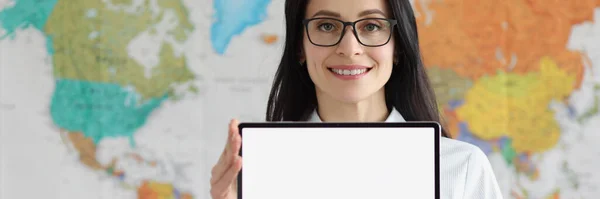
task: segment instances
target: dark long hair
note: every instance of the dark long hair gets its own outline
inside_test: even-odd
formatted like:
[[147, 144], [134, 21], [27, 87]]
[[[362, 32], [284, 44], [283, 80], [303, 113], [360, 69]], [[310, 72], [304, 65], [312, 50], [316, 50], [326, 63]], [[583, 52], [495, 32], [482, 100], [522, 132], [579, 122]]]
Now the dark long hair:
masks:
[[[391, 76], [385, 87], [385, 96], [388, 109], [395, 107], [407, 121], [435, 121], [443, 124], [438, 110], [434, 92], [431, 86], [421, 58], [416, 22], [410, 2], [406, 0], [387, 0], [394, 17], [398, 22], [394, 32], [397, 63], [393, 68]], [[309, 0], [286, 0], [285, 7], [286, 31], [284, 52], [278, 68], [275, 75], [267, 106], [266, 121], [306, 121], [317, 106], [315, 87], [309, 76], [306, 66], [300, 64], [300, 49], [302, 49], [303, 33], [304, 28], [302, 23]], [[448, 137], [447, 131], [442, 127], [442, 136]]]

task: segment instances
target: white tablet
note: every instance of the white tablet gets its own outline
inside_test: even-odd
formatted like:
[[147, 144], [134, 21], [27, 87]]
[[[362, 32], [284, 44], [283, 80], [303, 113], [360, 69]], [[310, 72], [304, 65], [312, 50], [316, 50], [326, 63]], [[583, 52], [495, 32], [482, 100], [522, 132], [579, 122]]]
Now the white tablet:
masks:
[[242, 157], [242, 169], [238, 176], [238, 199], [330, 199], [401, 198], [440, 199], [439, 167], [439, 141], [441, 134], [441, 126], [435, 122], [373, 123], [282, 123], [275, 122], [271, 123], [241, 123], [238, 128], [242, 138], [242, 146], [239, 153]]

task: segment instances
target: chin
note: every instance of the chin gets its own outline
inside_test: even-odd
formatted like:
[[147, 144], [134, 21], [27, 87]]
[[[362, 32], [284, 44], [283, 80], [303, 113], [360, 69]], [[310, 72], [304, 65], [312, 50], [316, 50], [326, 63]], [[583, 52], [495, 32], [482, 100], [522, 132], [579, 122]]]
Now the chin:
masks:
[[376, 93], [376, 91], [360, 89], [353, 88], [355, 89], [336, 89], [329, 94], [337, 101], [339, 101], [343, 103], [357, 103], [368, 99]]

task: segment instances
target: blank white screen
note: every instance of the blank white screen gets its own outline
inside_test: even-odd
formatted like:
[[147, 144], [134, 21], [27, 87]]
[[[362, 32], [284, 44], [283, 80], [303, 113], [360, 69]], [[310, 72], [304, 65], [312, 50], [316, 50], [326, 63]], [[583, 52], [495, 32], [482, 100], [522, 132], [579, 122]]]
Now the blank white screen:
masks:
[[347, 198], [435, 198], [435, 138], [436, 134], [434, 128], [362, 128], [244, 128], [242, 136], [242, 154], [243, 158], [242, 175], [242, 195], [244, 199], [285, 199]]

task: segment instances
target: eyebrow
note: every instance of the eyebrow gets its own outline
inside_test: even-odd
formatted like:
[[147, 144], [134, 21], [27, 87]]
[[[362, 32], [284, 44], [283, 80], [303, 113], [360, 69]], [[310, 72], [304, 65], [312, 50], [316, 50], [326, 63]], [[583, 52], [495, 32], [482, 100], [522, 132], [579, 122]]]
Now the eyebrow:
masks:
[[321, 10], [319, 11], [312, 16], [314, 17], [320, 15], [335, 17], [340, 17], [342, 16], [338, 13], [331, 11], [325, 10]]
[[359, 17], [361, 17], [372, 14], [379, 14], [383, 16], [386, 16], [384, 12], [378, 9], [369, 9], [371, 10], [366, 10], [361, 12], [360, 14], [359, 12]]
[[[327, 10], [321, 10], [319, 11], [312, 16], [314, 17], [320, 15], [326, 16], [337, 17], [341, 17], [341, 15], [339, 13]], [[372, 14], [379, 14], [383, 16], [386, 16], [384, 12], [378, 9], [368, 9], [370, 10], [366, 10], [359, 13], [358, 16], [361, 17]]]

